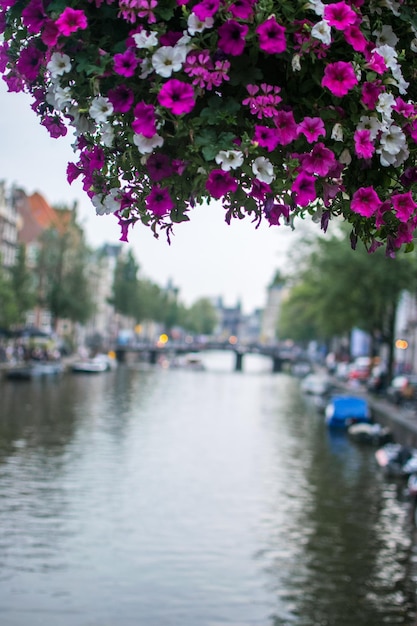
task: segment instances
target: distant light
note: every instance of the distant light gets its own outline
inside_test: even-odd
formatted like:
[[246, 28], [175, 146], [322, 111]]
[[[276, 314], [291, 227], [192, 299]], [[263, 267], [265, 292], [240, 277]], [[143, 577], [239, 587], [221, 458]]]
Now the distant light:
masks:
[[404, 350], [408, 348], [408, 343], [406, 340], [398, 339], [397, 341], [396, 339], [395, 345], [397, 349]]
[[231, 335], [228, 340], [230, 344], [234, 345], [238, 342], [238, 338], [236, 336], [232, 335]]
[[141, 324], [137, 324], [134, 329], [134, 330], [136, 334], [140, 334], [142, 331], [142, 326]]
[[163, 333], [164, 334], [161, 334], [158, 341], [158, 345], [162, 345], [166, 344], [169, 340], [169, 338], [167, 334]]

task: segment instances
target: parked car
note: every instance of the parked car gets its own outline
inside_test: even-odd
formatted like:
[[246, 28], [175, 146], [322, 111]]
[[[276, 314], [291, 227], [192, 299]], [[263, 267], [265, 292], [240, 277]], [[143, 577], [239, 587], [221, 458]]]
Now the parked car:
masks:
[[406, 402], [417, 400], [417, 375], [401, 375], [393, 378], [393, 379], [387, 389], [387, 398], [398, 405], [404, 404]]
[[370, 357], [357, 357], [349, 367], [348, 372], [348, 380], [356, 380], [360, 382], [365, 382], [369, 377], [372, 364]]

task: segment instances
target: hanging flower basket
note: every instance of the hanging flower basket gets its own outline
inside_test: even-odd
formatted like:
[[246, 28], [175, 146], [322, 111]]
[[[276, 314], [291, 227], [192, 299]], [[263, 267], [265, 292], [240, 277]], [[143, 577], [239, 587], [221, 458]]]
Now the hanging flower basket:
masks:
[[274, 226], [310, 216], [326, 230], [329, 219], [338, 216], [352, 224], [352, 245], [360, 237], [371, 251], [385, 242], [389, 254], [402, 247], [410, 248], [417, 223], [417, 20], [414, 0], [350, 0], [326, 4], [318, 0], [97, 0], [93, 1], [35, 0], [0, 0], [2, 30], [4, 34], [0, 69], [10, 91], [27, 91], [34, 97], [33, 108], [53, 138], [65, 135], [69, 126], [75, 129], [77, 160], [66, 169], [70, 183], [79, 176], [98, 214], [117, 213], [125, 240], [130, 226], [139, 220], [157, 233], [165, 229], [168, 237], [175, 223], [190, 219], [194, 205], [214, 199], [221, 201], [227, 222], [249, 216], [257, 226], [263, 218]]

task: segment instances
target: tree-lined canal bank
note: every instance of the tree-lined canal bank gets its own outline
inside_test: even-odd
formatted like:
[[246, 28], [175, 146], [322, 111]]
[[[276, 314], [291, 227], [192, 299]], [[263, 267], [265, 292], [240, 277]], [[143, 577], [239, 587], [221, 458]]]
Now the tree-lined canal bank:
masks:
[[372, 450], [357, 447], [343, 436], [330, 436], [321, 417], [300, 393], [298, 381], [284, 373], [271, 375], [268, 361], [250, 356], [244, 372], [235, 373], [227, 360], [233, 355], [206, 355], [206, 371], [152, 369], [145, 371], [122, 366], [98, 377], [62, 376], [57, 379], [19, 382], [1, 380], [0, 455], [0, 617], [3, 626], [127, 626], [379, 626], [383, 623], [411, 626], [416, 622], [416, 552], [408, 508], [400, 485], [386, 481], [378, 471]]

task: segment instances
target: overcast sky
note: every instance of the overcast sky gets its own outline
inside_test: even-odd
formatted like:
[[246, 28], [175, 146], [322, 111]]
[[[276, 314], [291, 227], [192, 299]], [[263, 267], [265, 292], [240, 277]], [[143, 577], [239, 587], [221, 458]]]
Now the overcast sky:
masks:
[[[224, 221], [224, 210], [219, 206], [212, 204], [192, 210], [190, 222], [177, 225], [170, 247], [162, 234], [159, 240], [155, 240], [150, 230], [138, 224], [130, 234], [129, 240], [140, 266], [142, 274], [163, 287], [170, 278], [180, 290], [180, 299], [188, 305], [203, 296], [222, 296], [226, 305], [233, 305], [240, 299], [246, 312], [265, 305], [267, 288], [279, 268], [286, 268], [288, 247], [295, 243], [296, 235], [287, 227], [270, 227], [265, 223], [256, 231], [250, 220], [236, 221], [229, 226]], [[66, 163], [76, 158], [71, 148], [72, 134], [60, 139], [51, 139], [30, 107], [31, 99], [23, 94], [8, 93], [5, 83], [0, 79], [0, 180], [5, 180], [8, 187], [15, 183], [29, 193], [40, 192], [50, 204], [71, 204], [77, 200], [79, 221], [83, 225], [89, 244], [96, 248], [105, 243], [117, 243], [120, 235], [116, 220], [111, 216], [98, 216], [77, 180], [70, 186], [66, 180]]]

